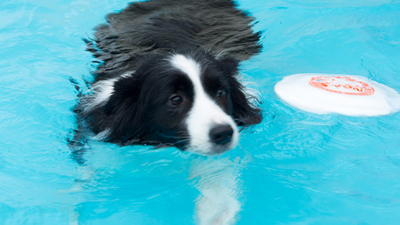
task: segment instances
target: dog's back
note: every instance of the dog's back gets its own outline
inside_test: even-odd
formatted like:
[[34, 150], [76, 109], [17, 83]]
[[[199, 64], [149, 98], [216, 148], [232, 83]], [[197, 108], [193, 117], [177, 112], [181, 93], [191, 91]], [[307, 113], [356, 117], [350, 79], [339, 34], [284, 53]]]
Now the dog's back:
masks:
[[96, 27], [95, 42], [88, 42], [88, 50], [94, 53], [95, 57], [104, 63], [100, 65], [95, 73], [97, 79], [108, 79], [127, 71], [136, 70], [140, 58], [149, 53], [172, 53], [178, 50], [200, 49], [216, 57], [227, 56], [232, 57], [240, 61], [245, 60], [260, 51], [261, 47], [258, 42], [260, 34], [252, 31], [250, 25], [254, 19], [242, 11], [238, 10], [232, 0], [152, 0], [152, 1], [132, 3], [121, 12], [107, 15], [107, 24]]

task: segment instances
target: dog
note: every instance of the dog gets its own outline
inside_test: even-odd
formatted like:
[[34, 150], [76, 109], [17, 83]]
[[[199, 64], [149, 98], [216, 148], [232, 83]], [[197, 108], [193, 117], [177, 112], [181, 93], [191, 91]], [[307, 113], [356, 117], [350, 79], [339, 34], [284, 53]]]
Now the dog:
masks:
[[238, 142], [240, 128], [260, 123], [262, 116], [255, 97], [246, 92], [245, 86], [239, 82], [238, 66], [241, 61], [246, 60], [261, 51], [260, 33], [252, 30], [253, 18], [243, 11], [239, 10], [233, 0], [152, 0], [132, 3], [120, 12], [110, 14], [106, 17], [107, 23], [95, 28], [95, 38], [91, 40], [86, 39], [87, 50], [91, 52], [98, 64], [88, 91], [79, 95], [77, 104], [74, 109], [80, 124], [77, 132], [90, 131], [95, 139], [120, 145], [149, 145], [157, 147], [176, 147], [181, 150], [203, 155], [220, 154], [235, 147]]

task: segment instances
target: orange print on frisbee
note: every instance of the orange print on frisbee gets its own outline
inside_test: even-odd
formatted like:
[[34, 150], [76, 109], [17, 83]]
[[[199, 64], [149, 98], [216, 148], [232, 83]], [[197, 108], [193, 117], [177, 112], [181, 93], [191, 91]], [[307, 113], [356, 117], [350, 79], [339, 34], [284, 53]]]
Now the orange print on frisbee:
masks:
[[319, 76], [317, 77], [312, 77], [309, 83], [311, 86], [327, 91], [341, 94], [352, 95], [363, 95], [367, 96], [369, 95], [373, 95], [375, 91], [373, 87], [364, 82], [348, 77], [344, 77], [340, 76], [334, 77]]

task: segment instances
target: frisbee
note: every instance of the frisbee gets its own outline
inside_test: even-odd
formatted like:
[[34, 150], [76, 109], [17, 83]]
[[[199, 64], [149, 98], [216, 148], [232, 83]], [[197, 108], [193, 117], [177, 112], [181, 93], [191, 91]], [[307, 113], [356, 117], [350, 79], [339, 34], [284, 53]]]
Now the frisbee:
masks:
[[361, 76], [338, 74], [321, 74], [311, 73], [309, 74], [297, 74], [286, 77], [281, 81], [276, 84], [274, 89], [277, 96], [285, 102], [299, 109], [312, 113], [321, 114], [336, 113], [351, 116], [379, 116], [394, 113], [400, 110], [400, 95], [394, 89]]

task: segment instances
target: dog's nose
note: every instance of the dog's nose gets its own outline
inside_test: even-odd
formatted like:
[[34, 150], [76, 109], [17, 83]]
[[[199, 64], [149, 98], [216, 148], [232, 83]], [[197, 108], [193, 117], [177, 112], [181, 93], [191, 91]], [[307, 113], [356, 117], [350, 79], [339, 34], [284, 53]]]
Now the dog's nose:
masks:
[[211, 129], [209, 134], [211, 142], [212, 142], [218, 145], [222, 145], [230, 142], [232, 138], [232, 136], [234, 132], [231, 126], [227, 124], [223, 124], [225, 125], [219, 125]]

